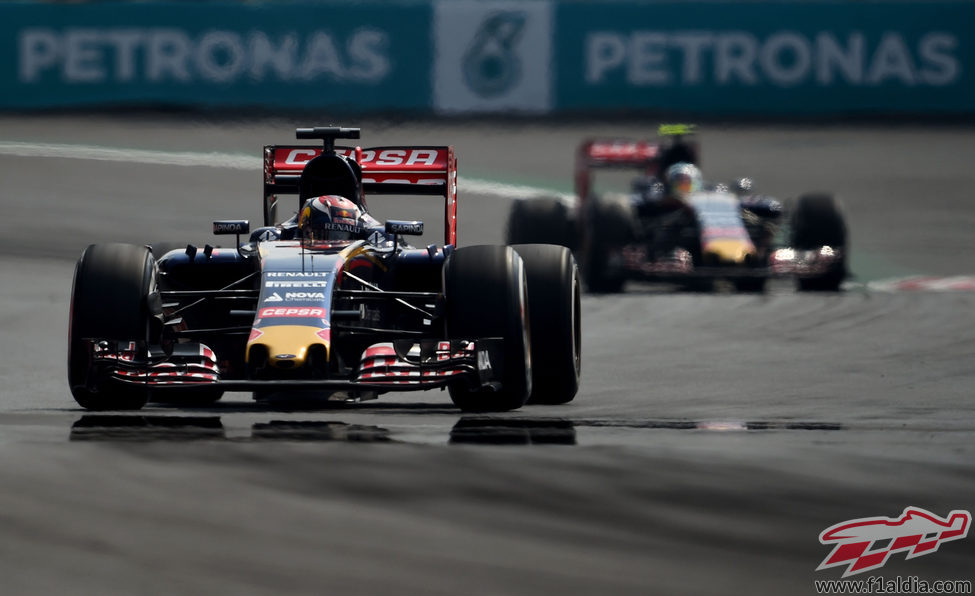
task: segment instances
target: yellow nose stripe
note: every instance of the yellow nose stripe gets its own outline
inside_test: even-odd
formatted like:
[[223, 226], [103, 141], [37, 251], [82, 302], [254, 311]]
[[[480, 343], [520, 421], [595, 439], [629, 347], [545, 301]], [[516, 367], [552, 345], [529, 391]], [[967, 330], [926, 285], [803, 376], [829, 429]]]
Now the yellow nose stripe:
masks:
[[268, 349], [269, 363], [273, 366], [278, 366], [279, 362], [287, 361], [291, 363], [290, 367], [299, 367], [303, 365], [308, 354], [309, 347], [313, 345], [323, 345], [328, 353], [330, 343], [319, 336], [320, 328], [304, 326], [280, 325], [263, 327], [259, 330], [263, 333], [248, 342], [246, 354], [249, 360], [252, 345], [263, 345]]
[[703, 250], [706, 261], [710, 255], [710, 258], [723, 263], [743, 264], [749, 256], [754, 256], [755, 252], [754, 246], [749, 242], [743, 242], [739, 240], [726, 239], [728, 240], [717, 240], [707, 243]]

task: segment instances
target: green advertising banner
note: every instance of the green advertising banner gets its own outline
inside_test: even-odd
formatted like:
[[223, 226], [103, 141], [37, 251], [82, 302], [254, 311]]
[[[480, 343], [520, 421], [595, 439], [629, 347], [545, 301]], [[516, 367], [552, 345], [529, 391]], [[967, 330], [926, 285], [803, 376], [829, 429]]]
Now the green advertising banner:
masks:
[[809, 114], [814, 113], [971, 113], [975, 104], [975, 49], [972, 33], [975, 20], [975, 2], [846, 1], [736, 2], [695, 1], [563, 3], [556, 6], [556, 102], [559, 109], [682, 110], [701, 113]]
[[0, 64], [0, 107], [24, 108], [134, 104], [287, 107], [309, 108], [333, 106], [365, 110], [430, 108], [431, 6], [418, 2], [334, 2], [306, 3], [238, 3], [224, 2], [174, 3], [123, 2], [64, 4], [32, 3], [0, 4], [0, 36], [3, 60]]
[[216, 0], [207, 2], [0, 3], [0, 109], [153, 105], [282, 108], [339, 108], [354, 112], [525, 113], [633, 111], [644, 112], [676, 111], [706, 115], [772, 115], [853, 114], [958, 115], [975, 113], [975, 1], [829, 0], [786, 1], [664, 0], [658, 2], [575, 0], [447, 0], [243, 2]]

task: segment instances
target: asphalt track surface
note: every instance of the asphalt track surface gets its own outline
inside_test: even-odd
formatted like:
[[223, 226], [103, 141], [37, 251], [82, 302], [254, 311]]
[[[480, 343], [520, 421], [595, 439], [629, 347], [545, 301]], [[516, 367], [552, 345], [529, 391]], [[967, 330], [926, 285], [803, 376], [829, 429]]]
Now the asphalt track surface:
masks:
[[[973, 275], [975, 131], [969, 128], [844, 126], [711, 126], [702, 131], [705, 169], [713, 179], [749, 174], [770, 194], [787, 197], [809, 190], [833, 189], [846, 205], [853, 241], [855, 280], [839, 295], [804, 295], [779, 282], [765, 295], [687, 294], [641, 285], [620, 296], [584, 297], [583, 384], [574, 403], [481, 417], [460, 416], [443, 392], [394, 395], [359, 405], [267, 409], [236, 393], [207, 409], [148, 408], [136, 414], [89, 415], [75, 406], [66, 386], [64, 365], [68, 302], [74, 261], [89, 242], [207, 241], [211, 219], [238, 217], [260, 220], [260, 172], [228, 168], [2, 154], [0, 163], [0, 594], [813, 594], [813, 580], [839, 578], [840, 570], [814, 571], [830, 550], [817, 540], [824, 528], [855, 517], [895, 517], [912, 504], [940, 515], [975, 506], [975, 293], [877, 291], [868, 282], [906, 275]], [[454, 144], [463, 175], [568, 191], [573, 147], [582, 136], [648, 130], [649, 123], [530, 125], [523, 123], [363, 123], [363, 144]], [[0, 141], [259, 155], [262, 143], [291, 143], [293, 126], [324, 122], [192, 122], [171, 117], [60, 117], [0, 118]], [[913, 560], [899, 553], [872, 575], [971, 580], [975, 541], [970, 537]], [[460, 245], [501, 242], [510, 198], [466, 193], [461, 187]], [[438, 204], [394, 204], [387, 215], [438, 219]]]

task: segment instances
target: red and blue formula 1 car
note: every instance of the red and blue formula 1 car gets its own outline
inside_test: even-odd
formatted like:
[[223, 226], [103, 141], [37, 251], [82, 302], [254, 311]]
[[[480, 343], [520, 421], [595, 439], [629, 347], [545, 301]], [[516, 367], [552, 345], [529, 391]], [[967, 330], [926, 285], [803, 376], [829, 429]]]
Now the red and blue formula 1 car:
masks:
[[[69, 387], [78, 404], [89, 409], [136, 409], [151, 401], [194, 405], [216, 401], [226, 391], [251, 391], [258, 400], [297, 395], [366, 400], [386, 392], [447, 388], [454, 403], [464, 411], [503, 411], [529, 403], [560, 404], [575, 398], [580, 374], [580, 281], [571, 251], [555, 245], [483, 246], [456, 247], [457, 169], [452, 146], [335, 147], [335, 139], [359, 137], [359, 128], [298, 128], [298, 139], [320, 139], [325, 146], [265, 146], [264, 151], [264, 226], [253, 231], [246, 220], [214, 221], [214, 233], [236, 235], [233, 248], [90, 244], [76, 266], [71, 303], [68, 368]], [[412, 248], [404, 237], [423, 233], [422, 221], [377, 221], [367, 214], [366, 198], [373, 194], [440, 196], [445, 201], [444, 245]], [[286, 199], [299, 213], [283, 222], [277, 219], [278, 208]], [[323, 225], [312, 224], [316, 209], [328, 217]]]
[[[777, 199], [755, 193], [747, 177], [730, 184], [709, 184], [690, 194], [678, 209], [664, 208], [666, 190], [664, 174], [670, 166], [681, 163], [698, 164], [698, 146], [688, 126], [661, 126], [661, 138], [653, 140], [602, 139], [583, 141], [576, 153], [574, 205], [555, 198], [515, 201], [508, 219], [508, 242], [548, 242], [570, 247], [579, 255], [584, 279], [591, 292], [620, 292], [627, 280], [670, 282], [697, 289], [709, 289], [717, 279], [730, 280], [739, 291], [763, 291], [770, 277], [794, 276], [799, 290], [838, 290], [847, 273], [847, 225], [834, 197], [825, 193], [801, 195], [787, 210]], [[627, 172], [633, 184], [627, 193], [598, 192], [594, 189], [596, 172]]]

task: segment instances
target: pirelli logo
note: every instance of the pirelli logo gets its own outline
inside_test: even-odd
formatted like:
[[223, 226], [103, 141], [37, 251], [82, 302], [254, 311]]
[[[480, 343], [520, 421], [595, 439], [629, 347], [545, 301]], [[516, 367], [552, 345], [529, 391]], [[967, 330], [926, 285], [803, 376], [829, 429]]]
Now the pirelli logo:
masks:
[[328, 282], [324, 281], [269, 281], [264, 285], [268, 288], [325, 288], [328, 286]]

